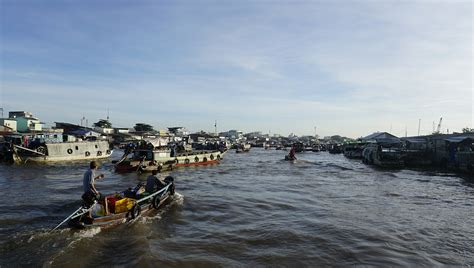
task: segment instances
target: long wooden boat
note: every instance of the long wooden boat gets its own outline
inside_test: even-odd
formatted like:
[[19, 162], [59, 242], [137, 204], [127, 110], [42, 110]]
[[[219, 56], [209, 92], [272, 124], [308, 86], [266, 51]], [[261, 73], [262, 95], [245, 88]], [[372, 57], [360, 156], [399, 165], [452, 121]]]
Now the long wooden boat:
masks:
[[96, 141], [59, 142], [57, 143], [44, 143], [30, 148], [18, 145], [13, 145], [14, 151], [13, 159], [16, 163], [33, 162], [45, 163], [50, 162], [97, 159], [109, 158], [113, 152], [108, 142], [103, 140], [98, 140]]
[[155, 169], [168, 170], [178, 167], [200, 166], [204, 165], [217, 164], [222, 160], [226, 152], [227, 151], [213, 150], [209, 151], [205, 150], [178, 153], [174, 153], [169, 149], [152, 148], [152, 149], [144, 148], [146, 149], [137, 149], [132, 152], [132, 157], [128, 159], [128, 153], [126, 152], [120, 161], [115, 166], [116, 172], [132, 172], [136, 171], [141, 172], [149, 172]]
[[363, 158], [363, 162], [367, 164], [372, 164], [384, 168], [402, 168], [404, 165], [404, 159], [405, 153], [398, 147], [398, 144], [388, 144], [374, 143], [370, 143], [365, 146], [362, 152]]
[[[165, 178], [166, 186], [160, 190], [152, 194], [144, 193], [139, 194], [140, 184], [132, 191], [128, 190], [123, 192], [118, 196], [114, 195], [107, 196], [102, 202], [95, 202], [92, 206], [88, 207], [84, 204], [52, 230], [56, 229], [66, 221], [71, 228], [82, 229], [92, 227], [98, 227], [102, 228], [111, 227], [125, 222], [130, 221], [143, 215], [148, 215], [153, 211], [160, 208], [171, 199], [175, 191], [174, 179], [170, 176]], [[92, 218], [88, 217], [89, 211], [92, 215]]]

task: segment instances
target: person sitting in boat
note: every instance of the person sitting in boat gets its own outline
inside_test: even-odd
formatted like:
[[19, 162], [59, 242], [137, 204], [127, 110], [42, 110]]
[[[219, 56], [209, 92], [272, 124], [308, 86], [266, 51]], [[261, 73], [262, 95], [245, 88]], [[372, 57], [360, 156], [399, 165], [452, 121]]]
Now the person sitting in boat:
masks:
[[290, 159], [296, 159], [295, 152], [295, 148], [293, 145], [290, 150], [289, 155]]
[[100, 192], [96, 190], [95, 183], [96, 180], [104, 178], [105, 177], [104, 173], [97, 176], [95, 175], [95, 171], [97, 170], [99, 166], [97, 162], [95, 161], [91, 161], [93, 162], [90, 162], [89, 168], [84, 174], [83, 179], [83, 183], [84, 193], [82, 196], [82, 198], [86, 206], [89, 207], [94, 204], [95, 199], [96, 200], [101, 200], [102, 198]]
[[167, 185], [161, 181], [157, 176], [157, 175], [159, 171], [158, 169], [154, 169], [153, 171], [152, 169], [152, 174], [147, 178], [147, 182], [145, 187], [145, 191], [150, 194], [151, 194], [161, 189]]

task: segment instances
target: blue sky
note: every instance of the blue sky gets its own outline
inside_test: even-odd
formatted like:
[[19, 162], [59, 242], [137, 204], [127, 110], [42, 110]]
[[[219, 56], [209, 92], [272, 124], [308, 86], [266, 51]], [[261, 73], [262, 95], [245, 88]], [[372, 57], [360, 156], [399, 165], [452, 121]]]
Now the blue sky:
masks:
[[233, 1], [66, 1], [0, 0], [1, 40], [0, 106], [6, 110], [28, 110], [48, 124], [58, 121], [78, 123], [84, 115], [90, 123], [106, 117], [108, 108], [113, 126], [128, 127], [142, 121], [161, 129], [171, 126], [184, 126], [193, 131], [213, 131], [216, 119], [219, 131], [235, 129], [275, 134], [314, 134], [315, 129], [320, 136], [339, 134], [351, 137], [361, 137], [376, 131], [389, 131], [398, 136], [417, 135], [419, 118], [421, 121], [421, 134], [428, 134], [443, 116], [442, 131], [459, 131], [464, 127], [473, 127], [473, 3], [468, 1]]

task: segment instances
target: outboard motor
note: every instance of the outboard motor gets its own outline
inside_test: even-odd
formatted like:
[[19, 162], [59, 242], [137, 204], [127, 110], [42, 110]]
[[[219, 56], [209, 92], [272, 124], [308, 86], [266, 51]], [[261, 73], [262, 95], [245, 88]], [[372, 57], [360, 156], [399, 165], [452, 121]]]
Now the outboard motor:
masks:
[[167, 176], [164, 180], [168, 185], [170, 182], [174, 182], [174, 178], [171, 176]]
[[174, 178], [171, 176], [167, 176], [164, 180], [166, 184], [168, 184], [172, 183], [173, 184], [169, 187], [169, 191], [170, 195], [174, 195], [175, 191]]

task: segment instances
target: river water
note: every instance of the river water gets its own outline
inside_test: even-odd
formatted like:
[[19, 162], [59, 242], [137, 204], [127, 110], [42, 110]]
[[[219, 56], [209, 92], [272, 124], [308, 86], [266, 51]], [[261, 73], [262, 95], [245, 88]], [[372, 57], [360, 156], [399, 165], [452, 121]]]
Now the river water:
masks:
[[[170, 173], [175, 177], [177, 195], [164, 209], [149, 216], [109, 229], [72, 230], [65, 228], [49, 233], [51, 229], [74, 211], [80, 203], [82, 176], [89, 163], [81, 162], [50, 165], [0, 166], [0, 266], [111, 266], [193, 266], [197, 267], [232, 266], [348, 266], [352, 265], [405, 266], [474, 265], [474, 182], [455, 174], [433, 171], [411, 170], [381, 170], [344, 157], [323, 152], [298, 154], [298, 160], [294, 163], [282, 160], [286, 152], [253, 148], [249, 153], [239, 154], [229, 151], [221, 163], [213, 166], [177, 169]], [[145, 176], [134, 174], [115, 174], [110, 160], [102, 163], [99, 172], [106, 174], [106, 179], [97, 182], [97, 188], [104, 193], [119, 191], [145, 180]], [[120, 157], [120, 152], [114, 152], [113, 159]]]

